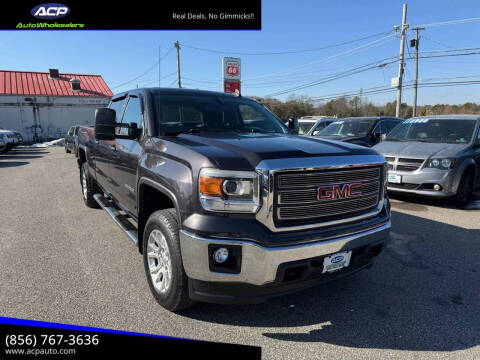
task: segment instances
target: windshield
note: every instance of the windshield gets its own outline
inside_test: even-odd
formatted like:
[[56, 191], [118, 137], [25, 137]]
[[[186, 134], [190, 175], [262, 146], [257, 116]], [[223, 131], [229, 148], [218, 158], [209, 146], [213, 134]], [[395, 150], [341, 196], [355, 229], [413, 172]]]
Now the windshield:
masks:
[[377, 120], [375, 119], [345, 119], [341, 120], [335, 121], [328, 126], [316, 134], [316, 136], [330, 136], [353, 137], [362, 137], [367, 135], [375, 124]]
[[470, 142], [475, 126], [475, 120], [451, 119], [410, 119], [404, 121], [396, 127], [387, 135], [386, 140], [389, 141], [418, 141], [434, 143], [466, 143]]
[[156, 119], [160, 132], [167, 135], [176, 135], [182, 133], [209, 132], [249, 132], [272, 133], [288, 133], [288, 129], [271, 113], [261, 105], [249, 99], [208, 96], [164, 95], [156, 92], [154, 99]]
[[299, 129], [298, 133], [299, 135], [303, 135], [307, 133], [313, 126], [316, 122], [317, 121], [299, 121]]

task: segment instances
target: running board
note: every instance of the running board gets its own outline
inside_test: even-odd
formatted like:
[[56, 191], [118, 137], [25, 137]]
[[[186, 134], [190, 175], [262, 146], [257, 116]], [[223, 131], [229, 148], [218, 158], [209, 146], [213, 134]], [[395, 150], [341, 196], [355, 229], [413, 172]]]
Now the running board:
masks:
[[128, 216], [121, 214], [119, 208], [115, 206], [113, 202], [103, 196], [99, 194], [94, 194], [93, 196], [96, 201], [125, 233], [136, 245], [138, 242], [138, 231], [129, 220]]

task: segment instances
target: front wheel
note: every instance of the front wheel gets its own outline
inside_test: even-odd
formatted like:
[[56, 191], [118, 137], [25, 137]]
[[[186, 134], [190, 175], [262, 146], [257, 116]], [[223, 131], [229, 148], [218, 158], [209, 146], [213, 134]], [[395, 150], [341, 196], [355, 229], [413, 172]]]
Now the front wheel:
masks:
[[167, 310], [174, 312], [184, 309], [195, 303], [189, 298], [188, 289], [188, 279], [184, 270], [181, 256], [179, 238], [179, 228], [175, 209], [166, 209], [154, 212], [148, 219], [145, 228], [143, 238], [143, 253], [144, 265], [149, 286], [152, 293], [159, 304]]
[[473, 175], [469, 170], [463, 174], [458, 187], [456, 195], [452, 198], [454, 203], [459, 206], [463, 206], [469, 203], [471, 199], [473, 190]]

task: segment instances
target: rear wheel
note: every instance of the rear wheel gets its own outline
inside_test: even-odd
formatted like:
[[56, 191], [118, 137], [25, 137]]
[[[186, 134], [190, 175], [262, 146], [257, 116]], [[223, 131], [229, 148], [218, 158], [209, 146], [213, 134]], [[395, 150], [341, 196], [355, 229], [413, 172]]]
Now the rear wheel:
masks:
[[167, 310], [175, 312], [187, 308], [195, 303], [189, 298], [188, 285], [188, 279], [184, 270], [181, 256], [179, 238], [179, 228], [175, 209], [166, 209], [154, 212], [148, 219], [145, 228], [143, 238], [143, 251], [144, 265], [149, 286], [155, 298], [159, 304]]
[[458, 187], [457, 192], [453, 199], [454, 203], [459, 206], [463, 206], [469, 203], [472, 197], [473, 187], [473, 175], [471, 171], [467, 171], [463, 174]]
[[95, 199], [92, 197], [96, 193], [101, 193], [101, 191], [95, 181], [95, 180], [90, 177], [88, 169], [88, 165], [85, 161], [80, 168], [80, 181], [82, 189], [82, 193], [84, 201], [87, 206], [91, 208], [98, 208], [99, 206]]

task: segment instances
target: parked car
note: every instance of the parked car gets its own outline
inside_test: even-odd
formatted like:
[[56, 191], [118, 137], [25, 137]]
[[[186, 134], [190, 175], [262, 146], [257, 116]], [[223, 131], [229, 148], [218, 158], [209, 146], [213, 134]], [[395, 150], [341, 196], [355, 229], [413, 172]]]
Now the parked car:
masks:
[[22, 145], [23, 143], [23, 137], [20, 132], [15, 131], [13, 132], [16, 136], [18, 141], [18, 145]]
[[77, 138], [79, 129], [83, 126], [79, 125], [75, 125], [70, 128], [65, 137], [64, 141], [65, 151], [66, 153], [70, 153], [73, 152], [77, 157], [78, 147], [78, 143]]
[[322, 138], [347, 142], [359, 145], [370, 147], [378, 143], [382, 140], [382, 137], [389, 133], [394, 127], [403, 121], [403, 119], [392, 117], [387, 117], [382, 116], [378, 117], [358, 117], [340, 118], [333, 122], [315, 135]]
[[330, 117], [321, 117], [321, 118], [316, 121], [316, 122], [305, 135], [309, 136], [313, 136], [316, 135], [322, 130], [335, 121], [339, 119], [331, 117]]
[[298, 121], [298, 135], [307, 135], [308, 131], [315, 125], [320, 117], [308, 116], [297, 119], [299, 120]]
[[6, 146], [5, 141], [4, 141], [2, 136], [0, 134], [0, 153], [2, 153], [6, 152]]
[[5, 143], [7, 149], [3, 151], [5, 152], [9, 151], [15, 147], [19, 144], [19, 142], [16, 135], [12, 131], [6, 130], [0, 130], [0, 136]]
[[480, 117], [473, 115], [446, 115], [419, 117], [405, 120], [388, 134], [383, 142], [375, 146], [375, 150], [383, 154], [387, 159], [389, 168], [388, 181], [388, 191], [407, 193], [439, 198], [451, 197], [459, 205], [464, 205], [470, 201], [472, 191], [480, 186]]
[[149, 286], [156, 300], [168, 310], [176, 311], [191, 305], [193, 300], [217, 303], [257, 303], [272, 297], [339, 278], [370, 266], [382, 249], [390, 228], [390, 207], [385, 192], [386, 160], [374, 150], [351, 145], [292, 135], [278, 118], [254, 100], [229, 94], [197, 90], [156, 88], [131, 90], [114, 96], [108, 108], [96, 109], [95, 129], [87, 128], [79, 134], [79, 155], [78, 160], [83, 200], [88, 207], [100, 205], [138, 247], [143, 256], [145, 271]]
[[85, 126], [79, 126], [77, 131], [77, 135], [76, 135], [74, 140], [74, 144], [73, 149], [74, 147], [74, 153], [77, 158], [78, 158], [79, 140], [79, 139], [82, 135], [83, 134], [87, 134], [88, 137], [88, 131], [94, 129], [94, 126], [87, 125]]

